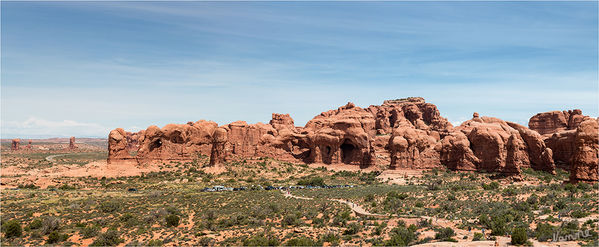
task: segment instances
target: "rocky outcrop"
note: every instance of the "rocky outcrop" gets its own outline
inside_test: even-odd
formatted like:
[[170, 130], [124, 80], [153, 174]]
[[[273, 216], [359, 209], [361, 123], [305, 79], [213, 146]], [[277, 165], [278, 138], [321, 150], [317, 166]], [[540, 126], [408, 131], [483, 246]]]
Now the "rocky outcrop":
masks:
[[214, 131], [213, 136], [213, 138], [210, 157], [210, 161], [209, 164], [213, 166], [219, 165], [225, 162], [226, 154], [225, 143], [226, 145], [227, 139], [227, 133], [226, 129], [222, 128], [218, 128]]
[[140, 162], [148, 162], [156, 160], [167, 161], [191, 161], [198, 157], [198, 154], [209, 155], [211, 151], [211, 146], [213, 142], [213, 134], [218, 125], [214, 122], [201, 120], [195, 123], [191, 122], [184, 124], [169, 124], [161, 128], [154, 126], [148, 127], [143, 133], [144, 135], [140, 139], [139, 149], [135, 158]]
[[474, 154], [470, 147], [471, 145], [469, 140], [463, 132], [459, 131], [455, 131], [450, 134], [441, 140], [440, 160], [442, 164], [446, 165], [450, 169], [454, 170], [469, 171], [476, 171], [480, 162], [479, 158], [476, 156]]
[[[323, 112], [312, 119], [303, 127], [296, 127], [290, 115], [274, 113], [269, 123], [249, 124], [241, 120], [220, 126], [213, 122], [202, 120], [185, 124], [169, 124], [161, 128], [153, 126], [134, 134], [117, 128], [109, 133], [109, 161], [133, 159], [140, 163], [156, 161], [191, 161], [202, 155], [210, 156], [210, 165], [222, 165], [229, 159], [259, 157], [270, 157], [285, 161], [311, 163], [358, 165], [362, 167], [377, 166], [384, 169], [424, 169], [445, 166], [452, 170], [497, 172], [516, 176], [524, 168], [554, 172], [556, 163], [571, 162], [574, 153], [580, 153], [577, 179], [593, 178], [588, 168], [593, 166], [587, 151], [594, 148], [581, 133], [577, 139], [578, 128], [569, 130], [573, 126], [582, 126], [579, 110], [538, 114], [530, 122], [536, 131], [521, 125], [490, 117], [482, 117], [476, 112], [471, 119], [454, 128], [440, 113], [436, 106], [426, 102], [422, 98], [414, 97], [405, 99], [385, 101], [382, 105], [361, 108], [350, 103], [333, 110]], [[577, 145], [575, 140], [583, 140], [584, 145]]]
[[441, 165], [440, 161], [439, 150], [436, 149], [436, 144], [439, 140], [425, 131], [426, 130], [417, 129], [407, 126], [401, 125], [394, 129], [393, 133], [389, 141], [389, 147], [391, 156], [390, 169], [402, 168], [423, 169], [438, 167]]
[[68, 149], [71, 150], [77, 149], [77, 146], [75, 144], [75, 137], [70, 137], [69, 141], [69, 145]]
[[476, 112], [471, 119], [463, 123], [441, 141], [441, 161], [451, 169], [462, 170], [481, 170], [491, 172], [498, 172], [506, 174], [516, 174], [520, 173], [521, 168], [530, 167], [534, 169], [553, 172], [555, 168], [551, 158], [552, 153], [545, 145], [540, 135], [523, 126], [491, 117], [480, 117]]
[[20, 139], [12, 139], [11, 146], [11, 150], [15, 151], [20, 149]]
[[32, 140], [30, 140], [32, 139], [28, 140], [28, 145], [27, 143], [26, 149], [31, 150], [32, 148]]
[[108, 140], [108, 163], [111, 163], [112, 161], [125, 160], [134, 159], [129, 153], [127, 148], [128, 144], [127, 134], [122, 128], [118, 128], [113, 130], [109, 133]]
[[575, 109], [576, 110], [546, 112], [537, 114], [529, 120], [529, 127], [537, 132], [541, 134], [547, 148], [549, 148], [552, 152], [555, 165], [560, 168], [567, 170], [572, 170], [573, 158], [575, 150], [575, 136], [577, 131], [577, 127], [584, 121], [591, 118], [583, 115], [581, 110]]
[[530, 129], [538, 132], [539, 134], [549, 136], [555, 133], [561, 132], [567, 130], [575, 130], [585, 117], [580, 109], [574, 109], [576, 110], [560, 111], [553, 111], [541, 113], [536, 114], [535, 116], [531, 117], [528, 124]]
[[581, 181], [590, 182], [595, 182], [599, 181], [598, 171], [599, 159], [599, 119], [588, 118], [580, 123], [576, 130], [576, 133], [574, 139], [574, 153], [572, 159], [572, 167], [570, 173], [570, 180], [573, 182]]
[[307, 140], [310, 151], [309, 162], [330, 164], [334, 163], [355, 164], [364, 167], [373, 165], [375, 159], [373, 141], [376, 132], [375, 125], [375, 119], [371, 113], [359, 107], [356, 107], [353, 103], [349, 103], [335, 110], [325, 112], [309, 121], [304, 129], [307, 134]]
[[384, 101], [383, 105], [377, 106], [373, 105], [366, 109], [371, 112], [375, 117], [375, 127], [378, 134], [391, 134], [394, 128], [401, 125], [406, 126], [411, 126], [414, 128], [424, 130], [445, 131], [453, 126], [446, 120], [448, 119], [441, 117], [440, 113], [435, 105], [430, 103], [426, 103], [424, 99], [420, 97], [411, 97], [406, 99], [388, 100]]

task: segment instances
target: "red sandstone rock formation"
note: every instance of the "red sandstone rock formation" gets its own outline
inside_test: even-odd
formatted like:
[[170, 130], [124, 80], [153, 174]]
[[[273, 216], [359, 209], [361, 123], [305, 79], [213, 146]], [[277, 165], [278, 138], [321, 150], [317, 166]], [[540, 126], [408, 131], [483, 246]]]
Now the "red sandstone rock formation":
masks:
[[445, 131], [451, 128], [452, 126], [445, 118], [441, 117], [437, 108], [434, 104], [426, 103], [424, 99], [420, 97], [410, 97], [410, 98], [394, 100], [387, 100], [380, 106], [370, 106], [367, 110], [371, 112], [375, 117], [375, 126], [378, 133], [376, 134], [391, 134], [393, 129], [401, 124], [406, 125], [410, 125], [417, 129], [440, 131]]
[[599, 181], [598, 171], [599, 167], [599, 119], [588, 118], [580, 123], [576, 130], [574, 141], [575, 148], [572, 160], [572, 168], [570, 172], [570, 180], [573, 182], [582, 181], [591, 182], [595, 182]]
[[417, 168], [421, 169], [432, 168], [441, 166], [440, 160], [439, 147], [435, 145], [439, 141], [437, 136], [431, 135], [424, 130], [414, 128], [404, 123], [394, 129], [393, 133], [389, 141], [389, 146], [391, 157], [390, 169], [401, 168]]
[[77, 146], [75, 144], [75, 137], [70, 137], [69, 141], [69, 145], [68, 149], [73, 150], [73, 149], [77, 149]]
[[222, 164], [225, 160], [226, 156], [225, 144], [227, 141], [227, 133], [226, 129], [222, 128], [218, 128], [214, 131], [210, 159], [210, 160], [209, 164], [213, 166]]
[[[121, 129], [114, 129], [109, 136], [109, 161], [133, 159], [140, 163], [155, 161], [191, 161], [199, 155], [210, 155], [210, 165], [221, 165], [229, 156], [248, 157], [271, 157], [286, 161], [329, 164], [344, 163], [365, 167], [377, 164], [377, 156], [385, 156], [378, 161], [386, 161], [390, 168], [429, 168], [443, 166], [456, 170], [479, 170], [509, 174], [519, 174], [522, 168], [530, 167], [537, 170], [554, 171], [554, 159], [563, 154], [551, 149], [551, 142], [543, 141], [543, 135], [523, 126], [495, 118], [481, 117], [475, 112], [472, 119], [455, 128], [440, 114], [435, 105], [426, 102], [421, 98], [384, 101], [384, 105], [361, 108], [351, 103], [334, 110], [324, 112], [310, 120], [305, 127], [295, 127], [293, 119], [287, 114], [273, 114], [269, 124], [258, 123], [254, 124], [239, 121], [218, 127], [216, 123], [202, 120], [194, 123], [180, 124], [170, 124], [160, 128], [153, 126], [137, 133], [128, 133]], [[552, 114], [541, 115], [530, 125], [546, 131], [562, 128], [551, 119], [567, 118], [566, 128], [580, 124], [579, 110]], [[586, 167], [592, 167], [581, 150], [582, 161], [578, 167], [577, 180], [593, 177]], [[560, 145], [570, 146], [561, 140], [555, 140]], [[572, 149], [572, 153], [586, 148]], [[573, 148], [575, 136], [571, 135]], [[584, 143], [583, 147], [593, 147]]]
[[555, 133], [560, 132], [567, 130], [575, 130], [582, 121], [584, 117], [581, 110], [575, 109], [576, 110], [562, 111], [553, 111], [549, 112], [539, 113], [529, 119], [529, 128], [536, 131], [542, 135], [546, 135], [549, 136]]
[[520, 125], [489, 117], [480, 117], [475, 113], [472, 118], [454, 129], [463, 133], [463, 136], [454, 132], [447, 136], [441, 143], [441, 156], [442, 162], [450, 168], [458, 170], [470, 170], [474, 169], [511, 174], [516, 174], [520, 173], [520, 168], [525, 167], [552, 172], [554, 171], [554, 167], [551, 150], [547, 149], [539, 134]]
[[15, 151], [20, 149], [20, 139], [13, 139], [11, 145], [11, 150]]
[[28, 150], [32, 149], [32, 141], [31, 138], [28, 142], [27, 147], [26, 145], [26, 149], [30, 149]]
[[371, 113], [359, 107], [356, 107], [353, 103], [349, 103], [335, 110], [324, 112], [309, 121], [304, 129], [308, 132], [307, 136], [310, 150], [309, 162], [330, 164], [335, 163], [356, 164], [364, 167], [372, 165], [375, 159], [374, 154], [373, 140], [376, 132], [375, 127], [375, 119]]
[[576, 130], [580, 123], [590, 117], [582, 115], [582, 111], [577, 109], [578, 110], [560, 111], [555, 111], [540, 113], [532, 117], [529, 121], [529, 125], [532, 130], [535, 130], [541, 134], [547, 147], [551, 149], [556, 166], [568, 170], [572, 169], [572, 160], [575, 150], [575, 140]]

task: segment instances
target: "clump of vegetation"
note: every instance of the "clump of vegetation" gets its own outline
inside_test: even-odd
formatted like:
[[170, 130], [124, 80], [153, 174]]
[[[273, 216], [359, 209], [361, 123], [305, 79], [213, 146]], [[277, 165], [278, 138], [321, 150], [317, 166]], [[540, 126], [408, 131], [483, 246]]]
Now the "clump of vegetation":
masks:
[[299, 237], [295, 238], [292, 238], [290, 239], [286, 242], [285, 243], [286, 246], [316, 246], [316, 245], [315, 241], [307, 237]]
[[120, 238], [120, 237], [119, 233], [115, 230], [108, 230], [107, 232], [100, 234], [94, 242], [92, 242], [91, 246], [115, 246], [124, 241]]
[[180, 217], [174, 214], [170, 214], [165, 217], [167, 227], [176, 227], [179, 225]]
[[526, 244], [526, 243], [528, 240], [527, 232], [526, 228], [522, 227], [515, 227], [512, 233], [511, 240], [511, 244], [516, 245], [521, 245]]
[[9, 220], [2, 224], [2, 231], [5, 235], [6, 238], [10, 238], [21, 237], [22, 235], [22, 228], [20, 223], [16, 220]]
[[280, 242], [274, 237], [272, 236], [256, 235], [251, 237], [244, 239], [243, 241], [243, 245], [246, 246], [279, 246]]
[[298, 181], [297, 183], [298, 185], [307, 186], [325, 186], [324, 178], [316, 176], [314, 177], [304, 178]]

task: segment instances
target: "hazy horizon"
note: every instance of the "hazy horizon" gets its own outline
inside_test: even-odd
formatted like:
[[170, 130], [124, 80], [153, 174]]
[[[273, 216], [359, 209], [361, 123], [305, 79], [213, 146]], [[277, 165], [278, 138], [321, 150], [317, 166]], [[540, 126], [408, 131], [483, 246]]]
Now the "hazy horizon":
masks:
[[163, 126], [168, 123], [183, 123], [202, 119], [215, 121], [220, 125], [240, 120], [252, 123], [269, 121], [272, 113], [289, 113], [298, 127], [320, 113], [352, 102], [361, 107], [382, 104], [383, 100], [416, 96], [436, 105], [444, 117], [454, 124], [470, 119], [473, 112], [527, 125], [528, 119], [537, 113], [556, 110], [582, 109], [584, 115], [599, 116], [597, 2], [215, 2], [2, 2], [1, 138], [95, 137], [106, 138], [110, 130], [119, 127], [133, 132], [152, 125]]

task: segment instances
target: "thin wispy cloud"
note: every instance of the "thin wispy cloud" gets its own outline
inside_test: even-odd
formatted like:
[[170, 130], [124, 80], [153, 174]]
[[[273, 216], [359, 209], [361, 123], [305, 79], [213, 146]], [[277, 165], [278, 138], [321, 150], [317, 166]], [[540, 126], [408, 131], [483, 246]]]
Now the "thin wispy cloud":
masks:
[[[473, 111], [525, 124], [530, 116], [542, 111], [579, 108], [592, 117], [599, 115], [597, 85], [597, 2], [480, 2], [474, 3], [448, 2], [192, 2], [49, 2], [6, 2], [2, 9], [2, 123], [24, 123], [30, 116], [60, 123], [65, 119], [83, 123], [95, 123], [108, 129], [119, 127], [161, 125], [206, 119], [225, 124], [233, 121], [268, 122], [271, 112], [289, 113], [300, 126], [319, 113], [352, 101], [361, 107], [381, 103], [386, 99], [420, 95], [438, 106], [443, 116], [455, 123], [468, 119]], [[10, 129], [3, 128], [3, 135], [28, 133], [16, 130], [23, 124]], [[84, 134], [75, 128], [72, 135]], [[109, 133], [97, 133], [102, 138]]]

